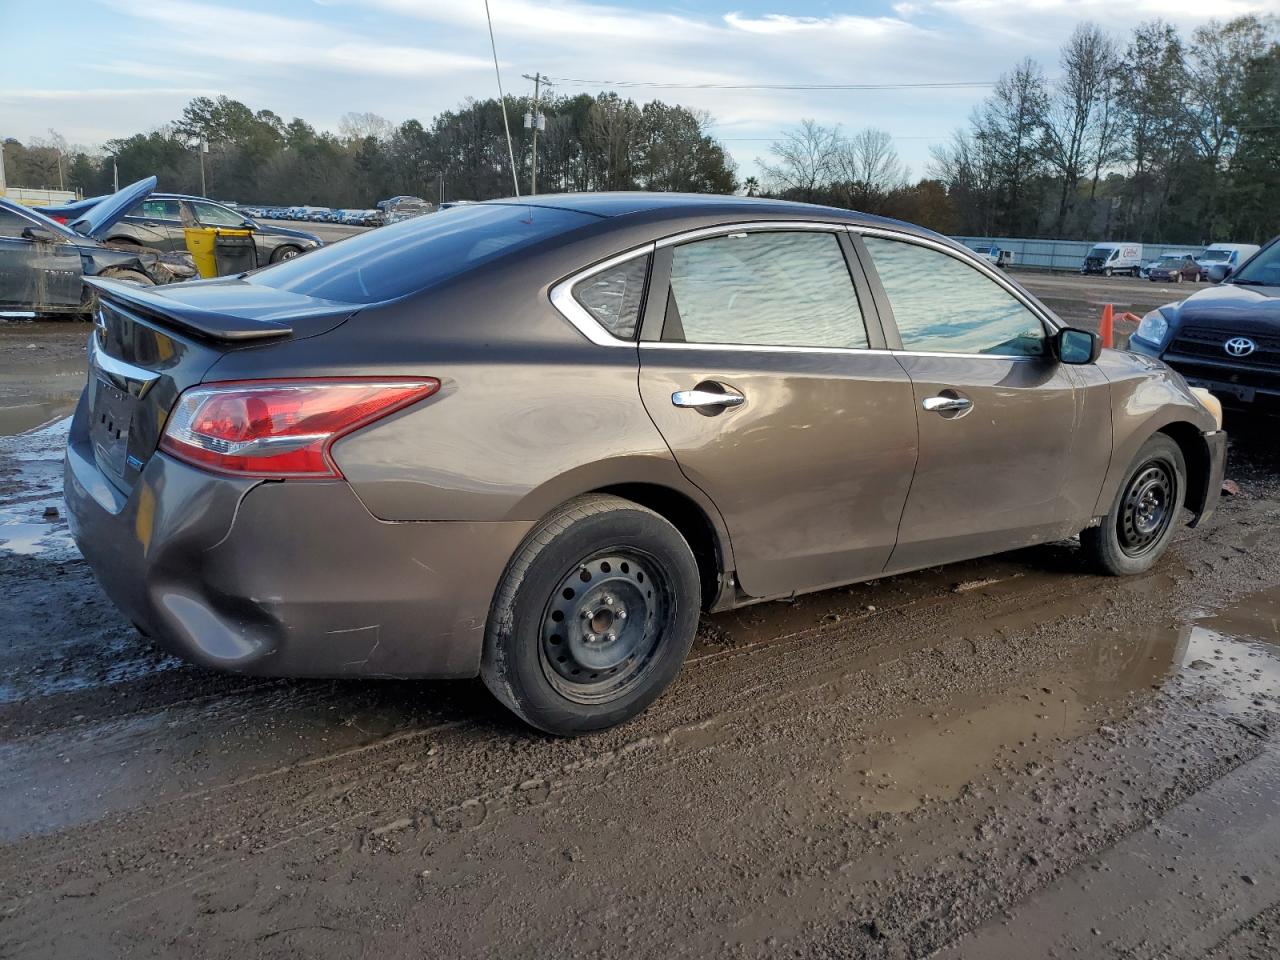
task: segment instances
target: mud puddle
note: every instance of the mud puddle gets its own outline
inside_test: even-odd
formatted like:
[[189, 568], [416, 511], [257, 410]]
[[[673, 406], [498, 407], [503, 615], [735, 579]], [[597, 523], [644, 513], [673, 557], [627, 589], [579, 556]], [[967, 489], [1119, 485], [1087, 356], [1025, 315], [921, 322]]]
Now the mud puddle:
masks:
[[1133, 633], [1111, 628], [1091, 634], [1065, 652], [1060, 663], [1015, 688], [974, 693], [949, 699], [942, 706], [893, 718], [891, 722], [876, 725], [858, 752], [837, 757], [815, 777], [839, 802], [865, 812], [904, 813], [929, 801], [952, 799], [983, 772], [1014, 764], [1037, 770], [1056, 745], [1096, 730], [1113, 735], [1110, 718], [1141, 709], [1160, 694], [1175, 692], [1207, 701], [1209, 709], [1250, 729], [1247, 714], [1280, 710], [1280, 588], [1255, 594], [1216, 614], [1198, 613], [1191, 622], [1159, 624]]
[[65, 417], [36, 429], [11, 436], [0, 436], [0, 551], [57, 560], [71, 559], [79, 556], [67, 528], [62, 492], [63, 451], [71, 417]]
[[39, 427], [71, 414], [86, 380], [86, 360], [82, 357], [43, 360], [27, 363], [0, 366], [0, 437], [10, 437]]

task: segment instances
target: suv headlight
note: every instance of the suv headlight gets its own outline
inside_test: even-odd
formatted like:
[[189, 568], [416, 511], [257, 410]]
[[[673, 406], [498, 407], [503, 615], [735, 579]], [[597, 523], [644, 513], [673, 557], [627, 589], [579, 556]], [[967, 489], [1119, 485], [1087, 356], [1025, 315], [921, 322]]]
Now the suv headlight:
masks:
[[1150, 343], [1157, 345], [1162, 344], [1168, 332], [1169, 325], [1161, 310], [1158, 308], [1151, 311], [1144, 316], [1133, 336]]

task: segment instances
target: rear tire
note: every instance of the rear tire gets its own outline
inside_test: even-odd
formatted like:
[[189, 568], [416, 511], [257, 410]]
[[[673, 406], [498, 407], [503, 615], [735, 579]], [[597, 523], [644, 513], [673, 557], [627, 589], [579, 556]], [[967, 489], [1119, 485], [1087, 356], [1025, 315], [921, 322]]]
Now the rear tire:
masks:
[[662, 693], [679, 672], [694, 637], [700, 610], [699, 572], [691, 548], [676, 528], [658, 514], [633, 502], [611, 495], [586, 495], [569, 501], [541, 522], [527, 538], [508, 565], [494, 599], [487, 624], [481, 677], [493, 694], [525, 722], [552, 735], [571, 736], [612, 727], [638, 715]]
[[1089, 562], [1099, 573], [1116, 576], [1139, 574], [1151, 568], [1164, 553], [1180, 518], [1187, 490], [1185, 459], [1178, 445], [1168, 435], [1156, 434], [1147, 440], [1133, 461], [1109, 511], [1098, 526], [1085, 529], [1080, 535], [1083, 551]]

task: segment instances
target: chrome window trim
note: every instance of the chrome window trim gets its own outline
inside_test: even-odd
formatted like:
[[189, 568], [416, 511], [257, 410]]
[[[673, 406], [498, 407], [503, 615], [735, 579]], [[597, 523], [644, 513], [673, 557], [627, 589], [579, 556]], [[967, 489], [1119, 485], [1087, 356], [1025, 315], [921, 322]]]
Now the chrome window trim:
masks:
[[[1049, 315], [1045, 309], [1032, 302], [995, 268], [971, 253], [966, 256], [966, 251], [932, 239], [904, 231], [849, 224], [846, 228], [853, 234], [912, 243], [938, 251], [972, 267], [996, 283], [1035, 316], [1048, 326], [1051, 332], [1056, 333], [1064, 326]], [[940, 355], [969, 356], [992, 356], [996, 355], [944, 354]], [[927, 353], [919, 355], [933, 355]]]
[[682, 244], [691, 241], [736, 233], [806, 231], [838, 234], [847, 229], [847, 224], [810, 221], [765, 221], [726, 224], [692, 230], [659, 239], [655, 245], [659, 248]]
[[620, 347], [635, 347], [637, 339], [620, 339], [610, 332], [576, 300], [572, 291], [578, 283], [606, 270], [636, 258], [650, 255], [654, 252], [655, 244], [651, 242], [617, 255], [571, 275], [552, 286], [549, 292], [550, 301], [557, 311], [591, 342], [601, 346]]
[[639, 344], [642, 349], [653, 348], [667, 350], [709, 350], [735, 352], [755, 352], [872, 355], [953, 359], [972, 359], [1018, 361], [1041, 361], [1047, 358], [1042, 356], [933, 352], [868, 348], [849, 348], [715, 343], [704, 343], [673, 341], [646, 341]]

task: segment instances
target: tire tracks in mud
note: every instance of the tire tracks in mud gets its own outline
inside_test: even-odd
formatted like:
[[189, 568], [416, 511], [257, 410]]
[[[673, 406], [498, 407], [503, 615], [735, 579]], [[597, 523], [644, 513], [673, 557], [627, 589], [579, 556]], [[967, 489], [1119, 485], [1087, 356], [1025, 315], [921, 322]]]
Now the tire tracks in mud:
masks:
[[[1046, 585], [1026, 577], [1004, 595], [932, 593], [837, 623], [822, 622], [777, 638], [697, 656], [670, 694], [623, 734], [607, 735], [589, 748], [533, 737], [513, 743], [512, 730], [486, 728], [483, 720], [454, 722], [396, 734], [357, 748], [309, 758], [259, 775], [192, 792], [123, 817], [75, 828], [56, 838], [35, 838], [7, 848], [0, 857], [11, 896], [24, 888], [53, 894], [87, 868], [96, 874], [107, 860], [146, 872], [146, 890], [114, 891], [74, 903], [80, 916], [118, 916], [169, 892], [173, 883], [198, 891], [249, 856], [261, 858], [285, 847], [326, 833], [321, 859], [379, 845], [405, 831], [473, 831], [535, 807], [600, 790], [614, 779], [656, 780], [722, 752], [749, 747], [777, 758], [783, 743], [795, 754], [795, 742], [822, 741], [826, 752], [865, 737], [868, 726], [851, 717], [851, 703], [860, 702], [868, 716], [878, 709], [864, 697], [879, 691], [878, 708], [897, 703], [919, 710], [922, 700], [908, 695], [921, 673], [898, 665], [914, 657], [926, 662], [959, 615], [969, 627], [947, 645], [955, 661], [980, 664], [992, 654], [981, 634], [1009, 642], [999, 631], [983, 629], [1013, 608], [1034, 623], [1041, 608], [1071, 600], [1087, 601], [1102, 581], [1084, 575], [1047, 579], [1055, 586], [1027, 605], [1028, 595]], [[19, 893], [1, 913], [0, 936], [32, 946], [58, 935], [40, 922], [21, 922], [31, 900]], [[795, 701], [854, 676], [861, 702], [847, 689], [819, 704]], [[984, 684], [995, 690], [1014, 681], [1033, 660], [1006, 657], [1004, 663], [1019, 665], [1007, 675], [987, 676]], [[144, 836], [143, 823], [150, 818], [182, 825]], [[824, 731], [821, 738], [796, 737], [800, 725]], [[947, 696], [944, 673], [933, 680], [943, 701]], [[206, 805], [227, 795], [213, 817]], [[271, 823], [261, 823], [263, 808], [272, 810]], [[318, 816], [303, 808], [330, 806]], [[893, 656], [876, 658], [893, 644]], [[428, 743], [446, 735], [454, 742]]]

